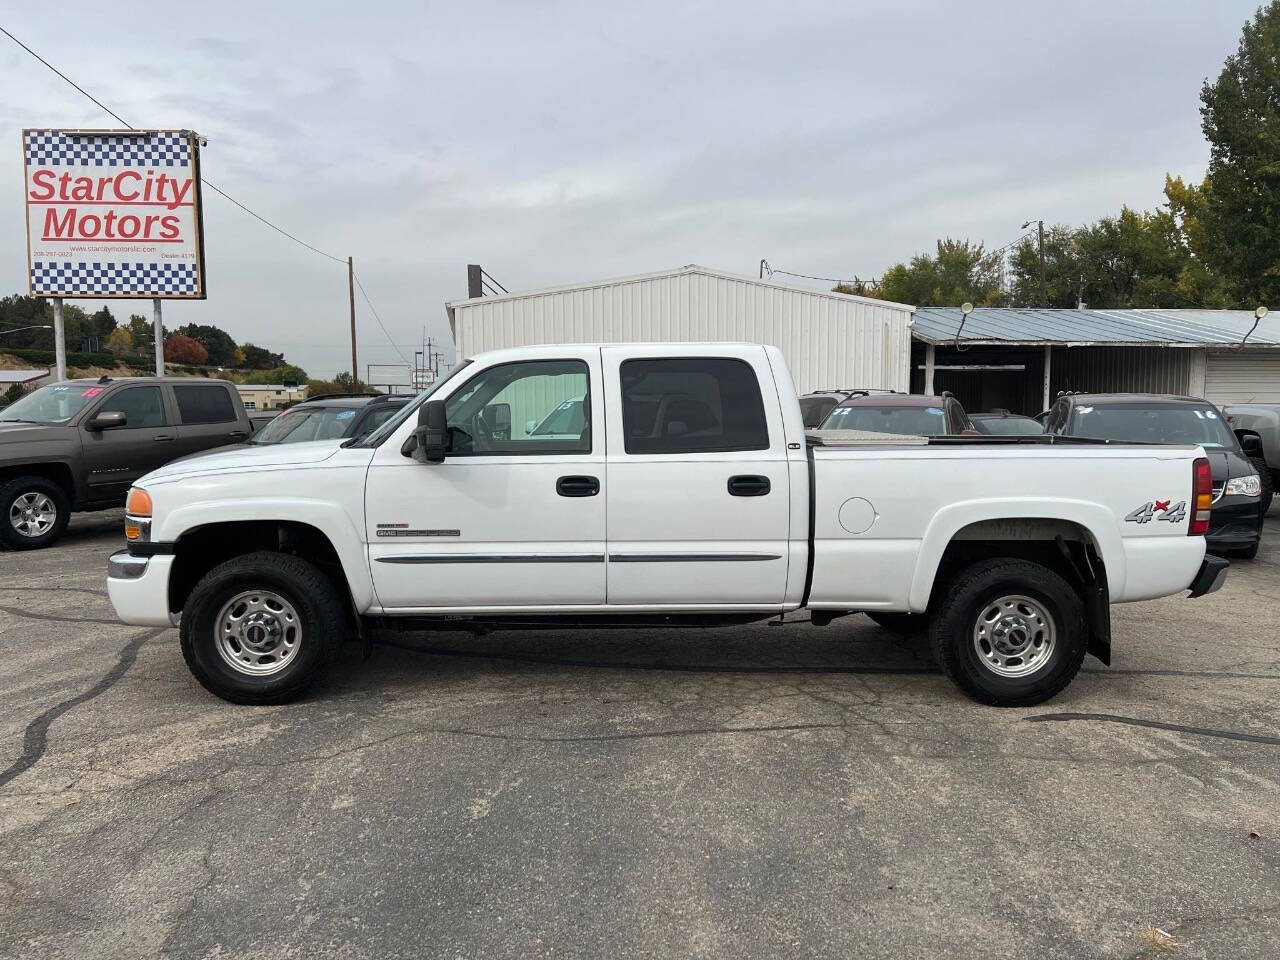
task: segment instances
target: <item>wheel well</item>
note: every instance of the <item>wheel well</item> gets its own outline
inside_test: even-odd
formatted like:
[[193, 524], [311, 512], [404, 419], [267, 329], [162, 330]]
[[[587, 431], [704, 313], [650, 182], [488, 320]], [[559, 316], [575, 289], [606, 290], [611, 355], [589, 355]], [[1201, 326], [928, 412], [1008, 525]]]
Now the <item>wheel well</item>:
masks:
[[1100, 550], [1091, 533], [1082, 525], [1072, 521], [1050, 518], [1016, 518], [975, 522], [960, 529], [947, 545], [939, 564], [930, 598], [930, 606], [940, 591], [959, 570], [981, 560], [997, 557], [1013, 557], [1039, 563], [1064, 577], [1069, 583], [1082, 588], [1105, 583], [1104, 568]]
[[327, 536], [317, 528], [297, 521], [256, 520], [212, 524], [192, 529], [182, 534], [175, 545], [175, 559], [169, 578], [169, 609], [176, 612], [181, 610], [194, 587], [211, 569], [232, 558], [260, 550], [268, 550], [294, 555], [314, 564], [332, 580], [343, 596], [349, 597], [349, 589], [337, 551]]
[[58, 485], [66, 495], [68, 502], [74, 505], [76, 499], [74, 483], [71, 471], [68, 465], [55, 462], [47, 462], [1, 467], [0, 472], [0, 483], [22, 476], [39, 476], [50, 480]]

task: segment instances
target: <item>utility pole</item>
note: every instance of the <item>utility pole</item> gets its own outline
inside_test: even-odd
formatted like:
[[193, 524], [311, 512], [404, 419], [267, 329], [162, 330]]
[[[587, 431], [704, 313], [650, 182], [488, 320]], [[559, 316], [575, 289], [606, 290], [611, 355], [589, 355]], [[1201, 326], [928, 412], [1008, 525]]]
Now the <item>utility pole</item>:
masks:
[[1046, 269], [1044, 245], [1044, 235], [1043, 220], [1038, 220], [1038, 243], [1039, 251], [1040, 283], [1041, 303], [1042, 307], [1048, 308], [1046, 276]]
[[55, 378], [58, 383], [67, 379], [66, 364], [65, 333], [63, 306], [63, 300], [59, 296], [52, 299], [54, 327], [55, 361]]
[[349, 298], [350, 329], [351, 343], [352, 392], [356, 392], [358, 381], [358, 371], [356, 333], [356, 323], [354, 289], [354, 275], [353, 258], [348, 256]]

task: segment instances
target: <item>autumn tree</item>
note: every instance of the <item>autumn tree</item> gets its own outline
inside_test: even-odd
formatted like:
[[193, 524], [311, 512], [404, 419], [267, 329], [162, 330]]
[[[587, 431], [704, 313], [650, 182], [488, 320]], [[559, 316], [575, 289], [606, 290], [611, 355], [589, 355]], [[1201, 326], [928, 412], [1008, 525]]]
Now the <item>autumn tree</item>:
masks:
[[107, 337], [105, 343], [106, 348], [109, 352], [118, 356], [126, 355], [132, 352], [134, 347], [133, 336], [128, 327], [121, 326], [115, 328]]
[[175, 333], [165, 338], [164, 345], [164, 352], [166, 361], [193, 366], [199, 366], [205, 364], [209, 356], [207, 350], [197, 341], [183, 334]]

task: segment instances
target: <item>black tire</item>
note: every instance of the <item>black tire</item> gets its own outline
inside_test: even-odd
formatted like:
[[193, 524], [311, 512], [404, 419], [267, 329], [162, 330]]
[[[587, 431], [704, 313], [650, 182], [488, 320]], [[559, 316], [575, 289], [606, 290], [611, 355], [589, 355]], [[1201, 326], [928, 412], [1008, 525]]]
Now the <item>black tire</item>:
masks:
[[[192, 673], [208, 691], [229, 702], [240, 704], [280, 704], [299, 698], [321, 675], [338, 654], [344, 635], [344, 605], [338, 589], [320, 570], [308, 562], [292, 555], [265, 551], [237, 557], [214, 568], [197, 583], [184, 606], [180, 625], [181, 651]], [[297, 647], [276, 661], [274, 674], [250, 675], [247, 665], [235, 669], [221, 651], [217, 636], [220, 615], [235, 597], [260, 592], [283, 603], [283, 611], [275, 621], [283, 639], [289, 636], [289, 623], [295, 624]], [[233, 647], [241, 651], [246, 664], [263, 653], [249, 649], [232, 629], [227, 634]], [[271, 610], [261, 607], [270, 627]], [[258, 669], [272, 669], [271, 662], [258, 664]], [[247, 627], [247, 618], [242, 620], [241, 633]], [[260, 608], [259, 597], [252, 602]]]
[[878, 625], [889, 632], [905, 635], [911, 635], [924, 632], [928, 628], [929, 618], [927, 614], [867, 612], [867, 616]]
[[[39, 549], [49, 546], [60, 537], [65, 530], [70, 517], [70, 504], [67, 495], [58, 484], [44, 477], [31, 475], [17, 477], [0, 485], [0, 540], [12, 549], [21, 550]], [[21, 532], [15, 525], [12, 513], [18, 500], [31, 495], [46, 497], [55, 510], [54, 524], [41, 534], [32, 536]]]
[[[998, 558], [977, 563], [960, 571], [945, 587], [930, 624], [930, 638], [934, 656], [943, 672], [973, 699], [995, 706], [1022, 707], [1043, 703], [1062, 691], [1079, 671], [1086, 653], [1088, 632], [1083, 604], [1075, 589], [1054, 571], [1040, 564], [1023, 560]], [[1009, 613], [1034, 622], [1042, 613], [1052, 625], [1054, 640], [1041, 665], [1025, 676], [1012, 677], [999, 674], [978, 652], [975, 635], [979, 617], [999, 599], [1024, 596], [1041, 609], [1027, 619], [1026, 612], [1034, 608], [1014, 604]]]
[[1274, 478], [1264, 459], [1259, 457], [1249, 459], [1260, 477], [1261, 493], [1260, 509], [1263, 516], [1267, 513], [1271, 506], [1274, 494]]

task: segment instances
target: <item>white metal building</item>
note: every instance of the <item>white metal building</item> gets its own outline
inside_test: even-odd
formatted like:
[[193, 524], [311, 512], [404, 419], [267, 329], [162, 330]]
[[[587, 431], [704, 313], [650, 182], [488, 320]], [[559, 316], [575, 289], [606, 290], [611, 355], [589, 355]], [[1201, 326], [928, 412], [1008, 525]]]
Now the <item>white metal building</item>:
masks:
[[785, 354], [800, 393], [834, 387], [872, 387], [908, 390], [910, 372], [912, 307], [890, 302], [792, 286], [691, 265], [668, 271], [532, 291], [472, 298], [445, 304], [459, 359], [492, 349], [546, 343], [681, 341], [685, 342], [728, 341], [777, 345]]

